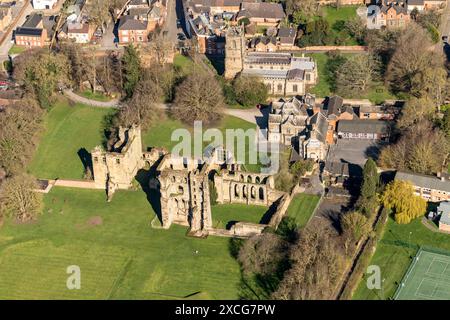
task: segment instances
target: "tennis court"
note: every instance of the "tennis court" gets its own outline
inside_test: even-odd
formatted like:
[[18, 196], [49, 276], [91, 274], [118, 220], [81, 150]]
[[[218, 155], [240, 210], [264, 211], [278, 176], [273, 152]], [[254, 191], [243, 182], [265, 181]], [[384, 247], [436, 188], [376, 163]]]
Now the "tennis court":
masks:
[[394, 297], [397, 300], [450, 300], [450, 254], [446, 254], [436, 253], [420, 249], [414, 258], [407, 272], [402, 280]]

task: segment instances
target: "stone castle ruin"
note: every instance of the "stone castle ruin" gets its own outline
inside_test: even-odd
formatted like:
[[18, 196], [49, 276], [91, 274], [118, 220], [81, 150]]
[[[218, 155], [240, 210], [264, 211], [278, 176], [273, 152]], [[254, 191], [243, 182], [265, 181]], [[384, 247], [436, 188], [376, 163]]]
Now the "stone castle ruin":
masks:
[[[159, 183], [160, 203], [160, 220], [162, 228], [169, 228], [173, 223], [188, 226], [190, 230], [190, 235], [203, 237], [209, 234], [228, 236], [239, 236], [244, 237], [260, 233], [269, 225], [276, 228], [290, 202], [290, 195], [275, 189], [274, 177], [267, 174], [250, 173], [242, 171], [239, 164], [230, 163], [231, 155], [221, 147], [212, 148], [205, 159], [196, 159], [171, 156], [166, 150], [154, 148], [147, 152], [142, 152], [141, 132], [139, 126], [132, 126], [128, 128], [119, 128], [118, 139], [109, 152], [98, 146], [92, 152], [93, 171], [95, 186], [106, 190], [108, 202], [117, 189], [128, 189], [132, 187], [134, 179], [139, 170], [143, 168], [156, 167], [156, 178]], [[218, 204], [228, 204], [235, 203], [276, 207], [268, 224], [259, 224], [244, 222], [237, 222], [228, 230], [214, 228], [212, 223], [211, 200], [211, 188], [215, 188]]]

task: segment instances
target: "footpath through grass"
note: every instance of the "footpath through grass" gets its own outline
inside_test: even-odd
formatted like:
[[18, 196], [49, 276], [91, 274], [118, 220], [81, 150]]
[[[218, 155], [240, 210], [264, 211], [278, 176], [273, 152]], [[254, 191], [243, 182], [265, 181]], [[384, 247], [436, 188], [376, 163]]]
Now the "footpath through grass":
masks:
[[90, 90], [86, 90], [78, 94], [88, 99], [104, 102], [111, 101], [111, 98], [100, 92], [93, 92]]
[[[156, 216], [143, 191], [118, 191], [111, 202], [107, 203], [103, 191], [62, 188], [55, 187], [44, 199], [45, 207], [37, 222], [20, 225], [7, 221], [0, 231], [0, 274], [5, 276], [0, 276], [0, 299], [180, 299], [193, 294], [192, 298], [237, 299], [240, 273], [238, 264], [229, 252], [229, 238], [209, 237], [205, 239], [185, 237], [186, 227], [174, 225], [168, 230], [151, 228], [150, 222]], [[70, 290], [66, 289], [67, 269], [72, 264], [81, 268], [81, 290]]]
[[384, 290], [371, 290], [367, 288], [366, 281], [364, 277], [352, 299], [373, 300], [392, 298], [403, 276], [406, 272], [419, 247], [424, 246], [450, 251], [450, 240], [449, 235], [445, 234], [432, 232], [421, 223], [420, 218], [415, 220], [409, 224], [403, 225], [397, 224], [394, 220], [390, 218], [385, 228], [384, 235], [377, 245], [377, 249], [369, 265], [375, 265], [380, 266], [382, 278], [385, 279], [384, 284]]
[[311, 217], [316, 206], [320, 199], [320, 196], [316, 195], [306, 194], [302, 193], [294, 196], [289, 206], [287, 211], [287, 215], [292, 218], [296, 221], [298, 227], [301, 228], [305, 226]]

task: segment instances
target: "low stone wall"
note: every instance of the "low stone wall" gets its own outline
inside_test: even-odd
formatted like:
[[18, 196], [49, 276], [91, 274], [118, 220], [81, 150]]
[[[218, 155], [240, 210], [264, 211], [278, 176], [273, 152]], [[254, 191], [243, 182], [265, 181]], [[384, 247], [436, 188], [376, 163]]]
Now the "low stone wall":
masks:
[[92, 179], [92, 181], [82, 180], [56, 180], [54, 184], [54, 186], [65, 187], [79, 188], [88, 189], [105, 189], [103, 188], [96, 187], [95, 183]]
[[276, 210], [272, 216], [268, 225], [273, 228], [276, 229], [284, 216], [289, 206], [292, 199], [292, 196], [286, 193], [279, 199], [279, 202], [276, 209]]
[[216, 236], [229, 237], [244, 238], [248, 238], [254, 235], [260, 235], [263, 231], [268, 225], [264, 224], [251, 223], [247, 222], [236, 222], [228, 231], [227, 229], [209, 228], [207, 231], [209, 235]]

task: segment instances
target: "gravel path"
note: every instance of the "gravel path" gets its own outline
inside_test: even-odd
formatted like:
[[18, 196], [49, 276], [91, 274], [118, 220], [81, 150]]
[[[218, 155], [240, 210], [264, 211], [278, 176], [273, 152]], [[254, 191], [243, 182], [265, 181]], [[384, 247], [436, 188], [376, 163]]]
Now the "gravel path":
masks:
[[116, 108], [120, 107], [120, 103], [118, 99], [114, 99], [109, 101], [99, 101], [90, 99], [80, 96], [76, 94], [73, 91], [66, 89], [63, 92], [66, 97], [72, 101], [95, 107], [108, 108]]

